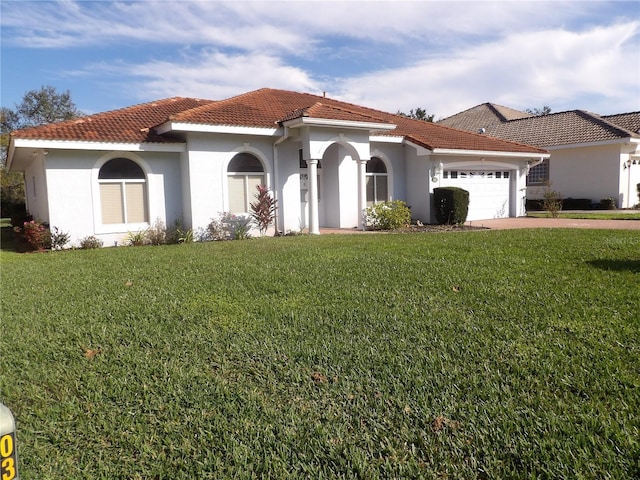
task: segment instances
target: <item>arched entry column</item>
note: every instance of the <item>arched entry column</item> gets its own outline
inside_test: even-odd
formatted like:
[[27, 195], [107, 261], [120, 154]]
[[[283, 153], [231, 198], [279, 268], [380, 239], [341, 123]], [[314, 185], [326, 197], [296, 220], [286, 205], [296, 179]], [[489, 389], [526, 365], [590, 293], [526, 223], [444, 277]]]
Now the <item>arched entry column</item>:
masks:
[[364, 212], [366, 208], [366, 169], [367, 159], [357, 159], [358, 171], [357, 173], [358, 177], [358, 221], [357, 226], [359, 230], [364, 230], [366, 226], [364, 220]]
[[306, 161], [308, 169], [309, 193], [309, 233], [316, 235], [320, 233], [319, 226], [319, 217], [318, 194], [318, 182], [317, 173], [318, 159], [312, 159]]

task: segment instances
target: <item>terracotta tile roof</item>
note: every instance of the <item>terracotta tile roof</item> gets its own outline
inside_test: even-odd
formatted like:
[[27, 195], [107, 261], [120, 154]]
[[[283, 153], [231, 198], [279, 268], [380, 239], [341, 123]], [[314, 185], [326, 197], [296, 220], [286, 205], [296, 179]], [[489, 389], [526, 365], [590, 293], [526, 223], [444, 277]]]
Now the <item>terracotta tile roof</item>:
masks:
[[531, 114], [492, 103], [484, 103], [464, 111], [438, 121], [439, 124], [468, 131], [475, 132], [494, 124], [512, 120], [530, 117]]
[[83, 117], [73, 120], [19, 130], [12, 132], [12, 138], [102, 142], [135, 143], [163, 143], [181, 141], [174, 138], [156, 135], [152, 128], [158, 124], [164, 122], [170, 115], [206, 104], [211, 104], [212, 100], [201, 100], [190, 98], [175, 97]]
[[299, 109], [292, 112], [279, 121], [284, 122], [303, 117], [309, 117], [322, 119], [343, 120], [359, 122], [380, 123], [390, 123], [377, 116], [367, 115], [338, 107], [334, 105], [328, 105], [318, 102], [308, 107]]
[[432, 123], [400, 116], [353, 104], [311, 94], [265, 88], [207, 105], [172, 116], [171, 120], [176, 122], [244, 126], [272, 127], [277, 123], [295, 118], [305, 114], [322, 118], [395, 124], [397, 129], [381, 134], [393, 136], [404, 136], [416, 143], [429, 149], [435, 148], [511, 152], [544, 153], [541, 149], [537, 149], [530, 146], [472, 134]]
[[632, 112], [626, 113], [602, 116], [603, 119], [628, 131], [640, 134], [640, 112]]
[[154, 128], [166, 122], [214, 125], [274, 128], [284, 121], [306, 115], [315, 118], [342, 120], [361, 122], [394, 124], [396, 128], [380, 135], [401, 136], [428, 149], [454, 149], [530, 153], [546, 153], [539, 148], [453, 129], [445, 126], [388, 113], [312, 94], [265, 88], [220, 101], [212, 101], [183, 98], [173, 98], [90, 116], [80, 119], [13, 132], [13, 137], [106, 142], [157, 142], [176, 141], [154, 133]]
[[521, 142], [541, 147], [598, 142], [639, 136], [608, 121], [594, 114], [578, 110], [541, 115], [492, 125], [486, 128], [486, 134], [504, 139]]

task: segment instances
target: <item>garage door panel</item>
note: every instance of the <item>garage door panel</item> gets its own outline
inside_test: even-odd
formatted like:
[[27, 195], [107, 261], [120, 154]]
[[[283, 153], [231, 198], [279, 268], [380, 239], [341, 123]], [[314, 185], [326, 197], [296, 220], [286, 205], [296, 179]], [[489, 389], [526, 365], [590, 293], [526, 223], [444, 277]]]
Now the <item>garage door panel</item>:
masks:
[[495, 218], [504, 218], [509, 216], [510, 194], [510, 177], [509, 172], [499, 171], [445, 171], [440, 186], [452, 186], [462, 188], [469, 192], [469, 212], [467, 217], [468, 221]]

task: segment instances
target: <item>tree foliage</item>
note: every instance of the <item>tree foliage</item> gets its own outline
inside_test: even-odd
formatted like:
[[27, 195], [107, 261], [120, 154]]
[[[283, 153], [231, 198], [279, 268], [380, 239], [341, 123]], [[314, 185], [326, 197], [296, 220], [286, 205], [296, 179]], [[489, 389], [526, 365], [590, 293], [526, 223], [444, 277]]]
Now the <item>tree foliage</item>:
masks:
[[8, 215], [7, 208], [14, 205], [23, 204], [25, 193], [23, 175], [18, 172], [9, 172], [6, 167], [7, 151], [10, 138], [10, 133], [14, 130], [77, 118], [84, 115], [73, 102], [69, 91], [58, 93], [54, 86], [43, 86], [38, 90], [33, 90], [26, 92], [20, 104], [16, 104], [14, 110], [4, 106], [0, 108], [0, 178], [1, 182], [0, 195], [0, 201], [3, 206], [3, 213]]
[[429, 122], [433, 122], [435, 115], [433, 114], [428, 114], [426, 110], [419, 107], [418, 108], [409, 110], [409, 114], [399, 111], [396, 113], [399, 115], [414, 119], [421, 120]]
[[542, 116], [550, 114], [552, 111], [550, 107], [546, 105], [542, 106], [544, 107], [538, 108], [534, 108], [526, 109], [525, 112], [530, 114], [534, 116]]
[[[84, 115], [73, 102], [69, 90], [58, 93], [55, 87], [48, 85], [42, 87], [38, 90], [33, 90], [26, 92], [20, 104], [17, 104], [14, 111], [7, 115], [7, 125], [12, 130], [41, 125], [77, 118]], [[5, 121], [3, 117], [3, 133], [5, 126]]]

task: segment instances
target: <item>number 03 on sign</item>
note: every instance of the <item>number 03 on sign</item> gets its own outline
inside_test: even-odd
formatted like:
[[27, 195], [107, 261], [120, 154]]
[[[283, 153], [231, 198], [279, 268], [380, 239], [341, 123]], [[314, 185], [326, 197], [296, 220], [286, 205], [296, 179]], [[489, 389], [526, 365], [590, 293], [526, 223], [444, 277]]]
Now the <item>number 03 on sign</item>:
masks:
[[10, 410], [4, 404], [0, 403], [0, 480], [18, 480], [17, 453], [15, 431], [15, 423], [14, 418]]
[[15, 445], [15, 437], [14, 432], [3, 435], [0, 439], [0, 480], [13, 480], [17, 478], [17, 473]]

